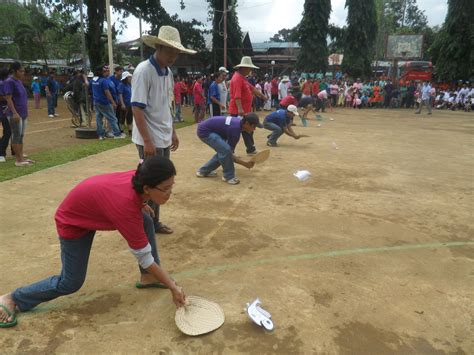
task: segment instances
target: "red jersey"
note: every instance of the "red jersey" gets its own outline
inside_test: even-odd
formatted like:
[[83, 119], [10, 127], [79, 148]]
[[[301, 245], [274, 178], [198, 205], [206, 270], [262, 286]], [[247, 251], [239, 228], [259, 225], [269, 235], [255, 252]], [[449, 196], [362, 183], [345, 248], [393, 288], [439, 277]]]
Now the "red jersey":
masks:
[[244, 114], [251, 112], [252, 106], [253, 93], [252, 86], [245, 77], [240, 74], [239, 72], [235, 72], [232, 77], [230, 84], [230, 94], [229, 115], [238, 115], [238, 109], [235, 100], [240, 98]]
[[271, 84], [271, 94], [274, 95], [278, 95], [278, 81], [276, 79], [272, 79]]
[[312, 84], [310, 81], [306, 81], [303, 83], [302, 90], [302, 94], [308, 96], [312, 95], [311, 94]]
[[320, 90], [320, 86], [319, 82], [314, 82], [312, 85], [312, 91], [313, 95], [317, 95], [318, 94]]
[[181, 100], [182, 90], [181, 92], [182, 87], [182, 83], [180, 82], [176, 82], [173, 88], [174, 100], [176, 104], [181, 104]]
[[201, 84], [200, 83], [196, 81], [193, 88], [194, 103], [197, 105], [200, 105], [204, 103], [204, 99], [203, 94], [204, 96], [204, 91]]
[[143, 205], [142, 198], [132, 187], [132, 178], [135, 171], [123, 172], [93, 176], [84, 180], [72, 189], [57, 209], [55, 218], [58, 235], [65, 239], [79, 239], [91, 231], [107, 231], [118, 230], [126, 240], [130, 248], [135, 250], [145, 248], [148, 244], [148, 240], [144, 230], [142, 209]]

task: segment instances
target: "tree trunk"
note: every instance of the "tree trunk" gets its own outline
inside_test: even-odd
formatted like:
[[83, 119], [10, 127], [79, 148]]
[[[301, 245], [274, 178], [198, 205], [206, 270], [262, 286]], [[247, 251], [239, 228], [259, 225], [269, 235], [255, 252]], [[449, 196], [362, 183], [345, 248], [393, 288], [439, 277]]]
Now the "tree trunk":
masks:
[[105, 0], [86, 0], [88, 20], [87, 25], [87, 32], [86, 37], [87, 43], [87, 47], [89, 51], [89, 56], [92, 70], [95, 70], [96, 67], [104, 64], [103, 47], [103, 42], [101, 38], [103, 31], [105, 16]]

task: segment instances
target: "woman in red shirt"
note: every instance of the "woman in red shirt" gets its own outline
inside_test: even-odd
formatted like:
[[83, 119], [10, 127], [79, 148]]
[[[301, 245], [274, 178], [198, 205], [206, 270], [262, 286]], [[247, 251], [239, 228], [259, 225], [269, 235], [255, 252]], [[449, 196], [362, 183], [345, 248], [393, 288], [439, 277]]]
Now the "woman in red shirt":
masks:
[[154, 225], [150, 215], [154, 211], [145, 203], [150, 200], [157, 204], [165, 204], [170, 197], [176, 172], [174, 165], [169, 159], [154, 155], [139, 165], [136, 171], [131, 171], [94, 176], [84, 180], [71, 190], [57, 210], [55, 218], [61, 249], [62, 270], [60, 274], [18, 289], [0, 297], [0, 328], [15, 326], [17, 322], [15, 312], [19, 311], [24, 312], [32, 309], [41, 303], [78, 291], [85, 281], [90, 251], [96, 230], [118, 230], [125, 239], [132, 253], [136, 258], [140, 267], [141, 279], [136, 285], [137, 288], [147, 288], [152, 287], [167, 288], [171, 291], [174, 303], [179, 307], [185, 304], [185, 294], [161, 267], [156, 245]]

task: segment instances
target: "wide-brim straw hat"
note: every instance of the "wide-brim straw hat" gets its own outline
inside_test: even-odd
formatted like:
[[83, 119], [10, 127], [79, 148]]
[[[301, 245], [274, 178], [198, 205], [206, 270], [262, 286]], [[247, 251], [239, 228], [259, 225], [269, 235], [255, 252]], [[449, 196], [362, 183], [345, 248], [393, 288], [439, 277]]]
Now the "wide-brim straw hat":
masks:
[[182, 53], [193, 54], [198, 53], [194, 50], [185, 48], [181, 43], [180, 35], [177, 29], [171, 26], [162, 26], [159, 30], [158, 36], [144, 35], [142, 37], [142, 41], [148, 46], [153, 48], [157, 45], [162, 45], [167, 47], [171, 47], [177, 49]]
[[197, 296], [186, 296], [187, 304], [183, 306], [177, 309], [175, 316], [175, 322], [177, 326], [183, 333], [191, 336], [195, 336], [211, 332], [219, 328], [225, 322], [225, 316], [221, 307], [216, 303]]
[[241, 60], [241, 63], [233, 67], [236, 68], [245, 67], [247, 68], [260, 69], [260, 68], [254, 65], [252, 61], [251, 57], [247, 56], [243, 56]]
[[282, 76], [284, 77], [280, 80], [283, 82], [287, 82], [290, 81], [289, 77], [287, 76]]

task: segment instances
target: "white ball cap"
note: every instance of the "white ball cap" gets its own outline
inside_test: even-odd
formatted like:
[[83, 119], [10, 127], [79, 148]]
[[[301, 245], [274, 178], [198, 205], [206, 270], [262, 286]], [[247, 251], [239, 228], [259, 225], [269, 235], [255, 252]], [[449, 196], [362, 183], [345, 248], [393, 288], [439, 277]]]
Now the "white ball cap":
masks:
[[294, 105], [290, 105], [287, 107], [287, 111], [292, 112], [294, 115], [299, 116], [299, 114], [296, 106]]

